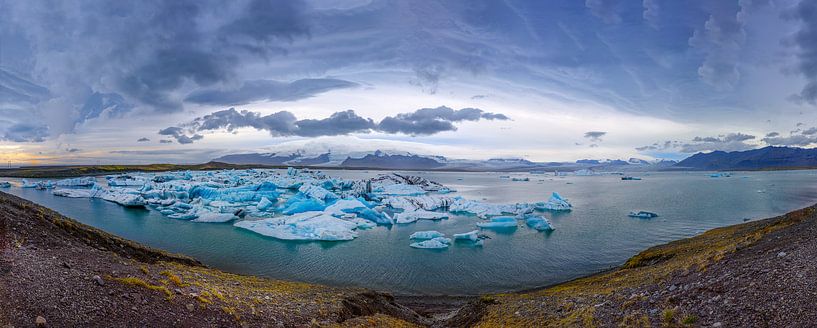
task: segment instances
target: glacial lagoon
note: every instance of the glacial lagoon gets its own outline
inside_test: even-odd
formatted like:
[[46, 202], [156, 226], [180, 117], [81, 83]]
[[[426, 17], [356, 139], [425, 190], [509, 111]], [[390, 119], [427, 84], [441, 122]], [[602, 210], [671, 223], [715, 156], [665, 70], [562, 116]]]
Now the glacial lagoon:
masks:
[[[404, 294], [432, 294], [465, 295], [522, 290], [556, 283], [614, 267], [647, 247], [695, 235], [712, 228], [779, 215], [817, 202], [817, 171], [779, 171], [775, 172], [734, 172], [731, 177], [710, 177], [710, 172], [656, 172], [639, 174], [641, 181], [622, 181], [619, 175], [585, 176], [515, 173], [403, 172], [438, 182], [457, 191], [446, 196], [458, 196], [487, 203], [504, 204], [547, 201], [552, 192], [558, 192], [573, 204], [570, 212], [541, 212], [555, 227], [555, 231], [541, 232], [527, 227], [522, 220], [516, 229], [480, 230], [487, 238], [482, 247], [454, 240], [448, 249], [435, 250], [411, 248], [409, 236], [417, 231], [436, 230], [448, 237], [477, 229], [478, 217], [452, 214], [448, 219], [359, 229], [357, 238], [349, 241], [286, 241], [265, 236], [225, 223], [198, 223], [169, 218], [153, 209], [127, 208], [99, 198], [69, 198], [53, 196], [52, 191], [21, 187], [21, 179], [7, 179], [15, 185], [2, 190], [50, 208], [84, 223], [147, 245], [191, 256], [212, 267], [238, 273], [342, 286], [358, 286]], [[326, 175], [346, 179], [363, 179], [389, 172], [326, 170]], [[658, 213], [659, 217], [648, 219], [628, 217], [628, 212], [640, 210]]]

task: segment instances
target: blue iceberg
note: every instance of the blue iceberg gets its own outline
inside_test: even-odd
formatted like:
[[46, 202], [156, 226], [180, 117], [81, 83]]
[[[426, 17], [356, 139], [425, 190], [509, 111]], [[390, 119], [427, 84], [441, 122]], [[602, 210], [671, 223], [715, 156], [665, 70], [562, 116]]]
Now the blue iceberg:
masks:
[[526, 218], [526, 224], [530, 227], [539, 231], [550, 231], [554, 230], [553, 226], [547, 218], [540, 216], [533, 216]]
[[480, 222], [476, 225], [481, 228], [504, 228], [517, 227], [517, 219], [513, 217], [501, 216], [503, 217], [496, 217], [492, 218], [487, 222]]

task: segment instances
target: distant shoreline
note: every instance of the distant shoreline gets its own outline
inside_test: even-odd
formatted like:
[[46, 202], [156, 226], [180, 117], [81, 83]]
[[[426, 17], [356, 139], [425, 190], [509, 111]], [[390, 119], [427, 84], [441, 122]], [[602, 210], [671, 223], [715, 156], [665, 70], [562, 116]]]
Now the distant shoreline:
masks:
[[[560, 170], [556, 168], [512, 168], [501, 170], [474, 170], [450, 168], [430, 168], [426, 169], [410, 168], [353, 167], [318, 166], [280, 165], [246, 164], [232, 164], [217, 162], [210, 162], [201, 164], [157, 164], [135, 165], [65, 165], [43, 166], [32, 166], [9, 168], [0, 168], [0, 177], [19, 178], [64, 178], [113, 174], [140, 173], [138, 172], [150, 173], [176, 171], [198, 171], [232, 169], [285, 169], [290, 167], [319, 170], [379, 171], [447, 172], [462, 173], [528, 173], [532, 171], [539, 171], [548, 173], [557, 172], [574, 172], [570, 170]], [[657, 172], [732, 172], [781, 171], [791, 171], [814, 170], [817, 166], [809, 166], [805, 167], [772, 167], [756, 169], [712, 170], [689, 168], [665, 168], [649, 171], [622, 171], [631, 174]]]

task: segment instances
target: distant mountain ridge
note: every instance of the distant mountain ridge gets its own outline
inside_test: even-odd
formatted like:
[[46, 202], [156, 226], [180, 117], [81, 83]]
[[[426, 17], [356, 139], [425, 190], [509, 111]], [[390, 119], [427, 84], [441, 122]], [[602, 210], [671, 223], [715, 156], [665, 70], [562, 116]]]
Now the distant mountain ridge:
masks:
[[319, 154], [311, 153], [301, 150], [290, 153], [252, 153], [225, 155], [212, 161], [234, 164], [286, 165], [303, 166], [369, 169], [418, 170], [487, 171], [519, 172], [540, 171], [561, 171], [566, 172], [579, 170], [614, 171], [653, 170], [670, 166], [676, 162], [663, 160], [652, 162], [640, 159], [632, 158], [626, 161], [622, 160], [580, 160], [574, 163], [564, 162], [535, 162], [520, 158], [494, 158], [483, 160], [450, 159], [443, 156], [415, 154], [408, 152], [378, 150], [371, 152], [338, 153], [330, 151]]
[[763, 148], [751, 150], [730, 152], [718, 151], [707, 153], [697, 153], [678, 163], [673, 167], [706, 170], [749, 170], [772, 169], [800, 168], [817, 167], [817, 149], [810, 149], [790, 147], [781, 147], [769, 146]]

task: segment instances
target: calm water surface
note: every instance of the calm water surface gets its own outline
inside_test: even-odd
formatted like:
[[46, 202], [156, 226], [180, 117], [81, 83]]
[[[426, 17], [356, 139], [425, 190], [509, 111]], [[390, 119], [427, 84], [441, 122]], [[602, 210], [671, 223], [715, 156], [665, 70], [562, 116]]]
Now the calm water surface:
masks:
[[[518, 290], [552, 284], [613, 267], [647, 247], [698, 234], [708, 229], [782, 214], [817, 202], [817, 171], [785, 171], [781, 172], [739, 172], [728, 178], [712, 178], [701, 172], [648, 173], [642, 175], [643, 181], [621, 181], [619, 176], [555, 177], [548, 175], [512, 174], [531, 177], [530, 182], [514, 182], [498, 177], [507, 173], [414, 173], [455, 188], [463, 197], [495, 203], [546, 201], [552, 191], [558, 191], [575, 206], [571, 213], [545, 214], [557, 229], [550, 233], [537, 232], [523, 226], [511, 231], [484, 231], [491, 237], [482, 248], [456, 243], [446, 251], [411, 249], [409, 235], [417, 230], [438, 230], [448, 235], [475, 230], [476, 217], [458, 217], [436, 222], [427, 221], [361, 231], [357, 239], [346, 242], [294, 242], [277, 240], [226, 224], [195, 223], [169, 219], [152, 210], [129, 209], [98, 199], [72, 199], [53, 196], [50, 192], [16, 187], [4, 190], [111, 233], [155, 247], [192, 256], [210, 266], [232, 272], [276, 278], [345, 286], [359, 286], [405, 294], [443, 294], [464, 295]], [[377, 172], [351, 171], [326, 171], [329, 175], [346, 178], [373, 177]], [[660, 217], [648, 220], [626, 217], [631, 210], [655, 211]]]

